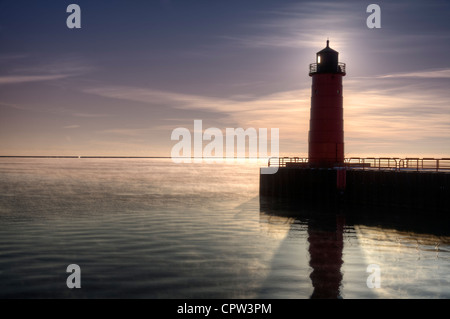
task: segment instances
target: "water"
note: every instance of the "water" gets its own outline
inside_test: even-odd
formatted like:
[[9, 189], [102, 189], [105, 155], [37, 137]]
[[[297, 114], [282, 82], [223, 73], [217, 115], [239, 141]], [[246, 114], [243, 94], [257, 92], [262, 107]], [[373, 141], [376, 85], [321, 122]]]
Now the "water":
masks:
[[[2, 158], [0, 162], [0, 298], [308, 298], [312, 297], [343, 298], [450, 298], [450, 238], [447, 224], [437, 230], [429, 228], [412, 231], [400, 221], [380, 224], [376, 219], [359, 223], [342, 212], [329, 214], [304, 208], [293, 210], [260, 204], [258, 193], [260, 163], [192, 164], [175, 164], [165, 159], [32, 159]], [[81, 289], [69, 289], [66, 285], [68, 264], [78, 264], [81, 269]], [[380, 267], [380, 288], [368, 288], [366, 268], [372, 263]]]

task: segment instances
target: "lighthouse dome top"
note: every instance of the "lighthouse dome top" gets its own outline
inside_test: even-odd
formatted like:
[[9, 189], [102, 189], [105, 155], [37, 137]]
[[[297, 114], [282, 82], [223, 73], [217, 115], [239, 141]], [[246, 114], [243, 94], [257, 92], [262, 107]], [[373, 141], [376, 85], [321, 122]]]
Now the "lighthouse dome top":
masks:
[[320, 51], [316, 55], [316, 62], [310, 65], [310, 70], [309, 74], [312, 75], [318, 73], [326, 73], [341, 74], [345, 75], [345, 63], [339, 63], [338, 58], [339, 53], [329, 47], [329, 40], [327, 40], [327, 44], [325, 48]]
[[326, 45], [326, 47], [320, 51], [316, 53], [319, 54], [323, 54], [327, 53], [338, 54], [338, 52], [329, 47], [329, 40], [327, 40]]

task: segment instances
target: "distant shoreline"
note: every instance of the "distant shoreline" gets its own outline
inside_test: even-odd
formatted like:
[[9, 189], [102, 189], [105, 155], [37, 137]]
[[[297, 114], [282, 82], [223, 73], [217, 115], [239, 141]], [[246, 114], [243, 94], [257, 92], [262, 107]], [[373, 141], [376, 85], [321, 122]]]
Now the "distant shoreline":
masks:
[[[170, 159], [174, 158], [189, 159], [195, 159], [195, 157], [181, 157], [159, 156], [22, 156], [10, 155], [6, 156], [4, 155], [0, 155], [0, 158], [106, 158], [117, 158], [117, 159], [121, 158], [152, 159]], [[229, 158], [223, 157], [225, 158], [209, 157], [202, 157], [202, 159], [224, 159], [222, 160], [229, 159], [261, 159], [257, 157], [237, 157]], [[263, 160], [267, 160], [264, 157]]]
[[170, 158], [172, 157], [156, 156], [18, 156], [12, 155], [10, 156], [0, 156], [0, 158]]

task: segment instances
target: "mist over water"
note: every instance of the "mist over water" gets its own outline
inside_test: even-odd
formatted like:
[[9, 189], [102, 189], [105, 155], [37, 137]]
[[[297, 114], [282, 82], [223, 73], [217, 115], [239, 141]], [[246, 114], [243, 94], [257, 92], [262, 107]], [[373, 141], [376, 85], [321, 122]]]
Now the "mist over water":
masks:
[[[443, 232], [405, 230], [401, 220], [388, 224], [376, 222], [358, 223], [343, 212], [325, 212], [307, 208], [292, 209], [267, 205], [259, 199], [259, 167], [266, 163], [176, 164], [167, 159], [31, 159], [1, 158], [0, 163], [0, 298], [315, 298], [450, 298], [450, 237], [446, 225]], [[69, 289], [66, 285], [68, 264], [78, 264], [81, 269], [81, 289]], [[381, 271], [381, 288], [368, 289], [366, 282], [369, 275], [366, 271], [368, 264], [379, 264]]]

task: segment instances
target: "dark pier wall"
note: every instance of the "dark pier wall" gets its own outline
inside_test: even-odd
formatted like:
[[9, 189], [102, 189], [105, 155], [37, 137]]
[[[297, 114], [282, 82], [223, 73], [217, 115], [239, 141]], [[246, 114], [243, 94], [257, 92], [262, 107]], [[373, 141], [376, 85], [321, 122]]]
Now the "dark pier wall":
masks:
[[337, 169], [318, 169], [281, 167], [276, 174], [260, 174], [260, 193], [261, 197], [288, 199], [310, 204], [329, 205], [339, 204], [350, 205], [363, 205], [414, 208], [450, 212], [450, 174], [439, 172], [417, 172], [395, 171], [345, 170], [345, 189], [339, 190], [337, 186], [338, 174]]

